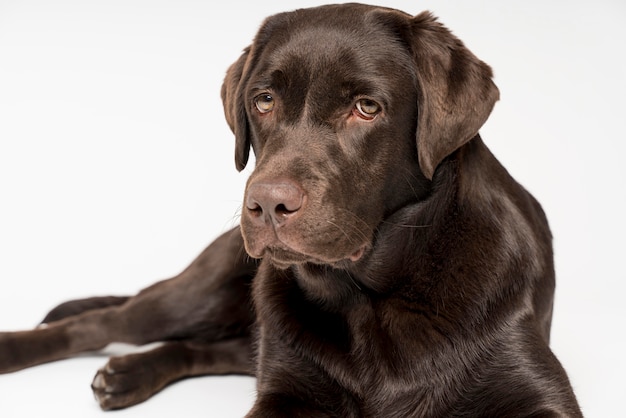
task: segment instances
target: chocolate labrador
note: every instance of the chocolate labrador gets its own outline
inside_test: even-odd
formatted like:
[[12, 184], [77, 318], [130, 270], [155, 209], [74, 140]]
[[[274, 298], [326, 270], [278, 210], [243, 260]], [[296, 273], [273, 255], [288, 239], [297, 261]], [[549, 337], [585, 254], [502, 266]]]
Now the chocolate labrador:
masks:
[[549, 348], [554, 281], [551, 235], [544, 213], [533, 197], [511, 178], [477, 135], [499, 96], [491, 70], [428, 12], [413, 17], [397, 10], [347, 3], [300, 10], [268, 17], [243, 55], [229, 68], [221, 91], [226, 119], [236, 138], [235, 163], [240, 171], [246, 166], [251, 148], [257, 161], [246, 187], [240, 226], [220, 236], [180, 275], [153, 285], [133, 297], [102, 297], [68, 302], [52, 310], [36, 330], [0, 334], [0, 371], [5, 373], [101, 348], [114, 341], [138, 344], [165, 342], [149, 352], [112, 358], [95, 376], [92, 386], [102, 409], [118, 409], [142, 402], [171, 382], [188, 376], [237, 373], [257, 376], [257, 398], [249, 417], [582, 417], [565, 372]]

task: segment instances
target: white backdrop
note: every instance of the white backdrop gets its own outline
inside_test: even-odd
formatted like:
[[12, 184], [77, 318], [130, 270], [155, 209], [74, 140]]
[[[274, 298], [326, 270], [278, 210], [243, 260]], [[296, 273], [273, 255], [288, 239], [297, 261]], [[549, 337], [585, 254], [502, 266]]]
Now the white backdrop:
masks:
[[[237, 223], [245, 173], [236, 173], [233, 161], [233, 138], [223, 118], [219, 92], [225, 70], [251, 40], [263, 18], [274, 12], [321, 4], [317, 1], [238, 2], [127, 0], [92, 1], [0, 0], [0, 330], [31, 328], [50, 308], [67, 299], [102, 294], [131, 294], [161, 278], [177, 274], [218, 234]], [[625, 332], [626, 307], [623, 301], [626, 195], [624, 152], [626, 3], [619, 0], [577, 1], [385, 1], [385, 5], [415, 14], [429, 8], [479, 56], [493, 67], [502, 98], [482, 131], [483, 139], [514, 176], [543, 203], [554, 232], [558, 282], [552, 345], [568, 372], [587, 417], [623, 417]], [[29, 417], [50, 413], [70, 417], [104, 417], [90, 395], [89, 382], [106, 358], [88, 356], [0, 376], [0, 416]], [[169, 417], [176, 413], [189, 417], [241, 417], [254, 401], [254, 379], [242, 377], [209, 377], [185, 381], [170, 387], [145, 404], [114, 414], [118, 417]]]

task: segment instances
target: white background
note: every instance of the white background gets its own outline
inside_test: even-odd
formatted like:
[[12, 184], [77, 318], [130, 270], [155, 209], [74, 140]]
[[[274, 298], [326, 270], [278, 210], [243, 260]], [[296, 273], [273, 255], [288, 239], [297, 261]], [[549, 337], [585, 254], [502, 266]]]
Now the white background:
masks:
[[[0, 330], [31, 328], [55, 305], [67, 299], [102, 294], [131, 294], [159, 279], [174, 275], [187, 265], [216, 235], [237, 223], [245, 173], [236, 173], [233, 161], [233, 138], [224, 121], [219, 92], [224, 72], [250, 41], [264, 17], [279, 11], [320, 4], [316, 1], [228, 2], [199, 1], [81, 0], [0, 0]], [[567, 370], [587, 417], [621, 417], [626, 365], [624, 282], [626, 192], [624, 160], [626, 3], [619, 0], [575, 1], [395, 1], [384, 3], [414, 14], [429, 8], [494, 70], [502, 98], [482, 131], [483, 139], [511, 173], [542, 202], [554, 230], [558, 283], [551, 345]], [[104, 416], [91, 396], [89, 386], [93, 374], [107, 359], [103, 356], [87, 356], [0, 376], [0, 416], [12, 418], [50, 415], [83, 418]], [[175, 384], [142, 405], [112, 414], [118, 417], [241, 417], [254, 400], [254, 379], [242, 377], [206, 377]]]

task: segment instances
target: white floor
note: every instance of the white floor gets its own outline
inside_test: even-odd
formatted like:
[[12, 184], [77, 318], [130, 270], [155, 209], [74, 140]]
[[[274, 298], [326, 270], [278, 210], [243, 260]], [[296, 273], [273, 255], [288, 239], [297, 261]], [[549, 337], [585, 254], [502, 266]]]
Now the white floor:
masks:
[[[9, 418], [29, 418], [48, 414], [70, 418], [78, 418], [103, 417], [107, 416], [99, 407], [93, 397], [90, 387], [91, 380], [95, 372], [104, 362], [104, 358], [89, 358], [83, 357], [45, 365], [0, 377], [0, 391], [2, 398], [0, 405], [0, 415]], [[208, 417], [231, 418], [242, 418], [251, 407], [254, 400], [255, 379], [247, 377], [228, 376], [226, 377], [203, 377], [182, 381], [168, 387], [148, 401], [128, 409], [112, 412], [107, 415], [121, 418], [130, 417], [167, 417], [204, 418]]]

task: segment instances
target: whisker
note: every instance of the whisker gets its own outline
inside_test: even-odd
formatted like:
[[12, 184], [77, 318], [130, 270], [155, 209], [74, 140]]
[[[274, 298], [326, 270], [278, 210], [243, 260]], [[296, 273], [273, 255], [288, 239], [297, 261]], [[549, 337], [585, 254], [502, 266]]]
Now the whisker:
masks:
[[352, 236], [346, 232], [346, 230], [339, 225], [329, 220], [327, 220], [327, 223], [337, 228], [340, 232], [344, 234], [344, 235], [350, 242], [354, 244], [356, 243]]
[[[367, 223], [359, 217], [350, 211], [342, 208], [341, 212], [356, 222], [347, 224], [343, 226], [348, 226], [353, 235], [349, 235], [347, 231], [341, 226], [331, 221], [326, 221], [329, 223], [339, 229], [353, 243], [356, 241], [353, 238], [355, 234], [362, 241], [368, 241], [369, 237], [364, 231], [369, 230]], [[359, 228], [360, 224], [363, 228]]]
[[235, 226], [239, 225], [242, 213], [242, 205], [239, 205], [232, 217], [225, 222], [225, 226], [235, 227]]
[[358, 282], [357, 281], [352, 275], [349, 271], [346, 271], [346, 273], [352, 284], [360, 291], [362, 291], [362, 289]]
[[382, 223], [402, 228], [427, 228], [432, 226], [431, 224], [421, 225], [416, 225], [404, 224], [392, 222], [385, 220], [384, 220], [380, 223]]
[[[419, 195], [417, 191], [414, 186], [414, 182], [415, 181], [417, 181], [415, 174], [408, 170], [404, 170], [403, 176], [405, 180], [408, 184], [412, 191], [414, 195], [414, 196], [419, 198]], [[413, 181], [410, 180], [415, 180]]]

